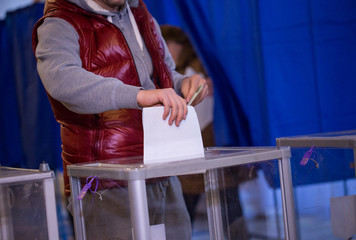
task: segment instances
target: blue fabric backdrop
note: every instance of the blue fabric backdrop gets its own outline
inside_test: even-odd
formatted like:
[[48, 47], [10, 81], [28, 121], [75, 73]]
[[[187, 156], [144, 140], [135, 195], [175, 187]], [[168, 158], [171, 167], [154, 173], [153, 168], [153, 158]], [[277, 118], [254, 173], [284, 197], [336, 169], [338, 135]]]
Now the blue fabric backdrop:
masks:
[[266, 90], [268, 94], [267, 102], [269, 111], [268, 118], [272, 137], [276, 137], [299, 134], [352, 129], [356, 128], [356, 95], [354, 91], [356, 83], [355, 79], [356, 75], [356, 1], [350, 0], [335, 1], [309, 0], [302, 0], [293, 2], [283, 3], [275, 1], [261, 2], [261, 29], [263, 52], [263, 60], [265, 68]]
[[0, 160], [2, 165], [15, 167], [38, 168], [40, 163], [44, 161], [48, 163], [52, 169], [61, 168], [62, 164], [60, 156], [60, 146], [59, 125], [55, 122], [49, 102], [36, 70], [36, 64], [32, 48], [32, 30], [35, 23], [43, 14], [43, 4], [36, 4], [7, 14], [6, 19], [1, 22], [1, 70], [0, 74], [1, 94], [1, 116], [0, 120], [1, 138]]
[[[203, 0], [145, 0], [146, 4], [160, 24], [170, 24], [182, 27], [188, 34], [214, 82], [215, 104], [214, 123], [217, 145], [224, 146], [257, 145], [274, 145], [276, 137], [331, 131], [356, 129], [355, 86], [356, 62], [356, 0], [303, 0], [283, 2], [275, 0], [266, 1], [250, 0], [227, 0], [223, 1]], [[46, 95], [38, 77], [31, 47], [31, 33], [33, 25], [42, 16], [43, 4], [35, 4], [26, 8], [8, 13], [5, 20], [0, 21], [1, 56], [0, 77], [0, 110], [0, 156], [1, 164], [35, 168], [43, 161], [48, 161], [53, 169], [61, 167], [60, 152], [60, 142], [58, 125], [54, 120]]]
[[[228, 0], [224, 1], [202, 0], [186, 1], [170, 0], [175, 6], [181, 21], [180, 25], [191, 37], [215, 84], [216, 95], [215, 120], [216, 140], [218, 145], [275, 145], [275, 137], [351, 129], [356, 128], [356, 109], [353, 105], [356, 101], [355, 87], [356, 67], [356, 1], [350, 0], [337, 1], [307, 0], [282, 2], [275, 0], [266, 1], [250, 0]], [[160, 23], [175, 24], [171, 20], [172, 10], [160, 4], [161, 0], [147, 0], [147, 4], [152, 10]], [[158, 7], [159, 11], [154, 12]]]

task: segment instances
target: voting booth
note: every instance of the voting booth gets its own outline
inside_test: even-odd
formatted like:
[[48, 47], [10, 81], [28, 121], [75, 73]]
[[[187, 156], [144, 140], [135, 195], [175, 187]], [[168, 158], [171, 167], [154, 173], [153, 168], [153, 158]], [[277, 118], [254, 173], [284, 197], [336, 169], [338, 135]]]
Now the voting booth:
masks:
[[29, 239], [52, 240], [59, 240], [57, 219], [55, 193], [54, 188], [54, 173], [47, 168], [45, 164], [41, 164], [40, 170], [36, 170], [13, 168], [0, 166], [0, 239], [5, 240]]
[[[143, 156], [139, 157], [69, 165], [68, 172], [71, 187], [76, 239], [90, 239], [91, 235], [87, 235], [86, 222], [87, 215], [84, 209], [97, 210], [100, 202], [105, 200], [105, 190], [101, 191], [96, 188], [95, 181], [112, 180], [121, 181], [121, 186], [128, 186], [120, 188], [128, 193], [127, 205], [130, 209], [132, 236], [134, 240], [166, 239], [164, 234], [166, 222], [162, 222], [153, 226], [149, 224], [151, 220], [148, 213], [148, 208], [150, 204], [147, 193], [151, 180], [173, 176], [203, 173], [205, 180], [206, 202], [209, 224], [209, 231], [210, 239], [216, 240], [223, 239], [232, 239], [229, 234], [231, 225], [226, 220], [229, 214], [228, 208], [226, 208], [226, 197], [223, 192], [224, 183], [221, 179], [222, 170], [231, 167], [276, 161], [278, 168], [274, 171], [280, 179], [281, 194], [280, 198], [282, 202], [283, 210], [284, 239], [297, 239], [295, 224], [294, 207], [290, 167], [290, 148], [262, 147], [258, 148], [250, 147], [245, 148], [233, 147], [230, 148], [209, 148], [204, 150], [204, 157], [154, 164], [122, 164], [123, 159], [126, 162], [143, 162]], [[84, 196], [82, 190], [87, 182], [93, 180], [91, 190], [86, 189]], [[83, 201], [86, 197], [90, 201]], [[96, 200], [90, 200], [94, 196]]]
[[[309, 237], [311, 235], [318, 239], [349, 239], [356, 234], [356, 192], [355, 171], [356, 149], [356, 130], [333, 132], [307, 135], [277, 138], [277, 146], [290, 146], [292, 155], [291, 162], [292, 180], [294, 191], [298, 230], [299, 230], [300, 239], [304, 239], [304, 233], [308, 232]], [[270, 185], [278, 188], [278, 179], [272, 176], [267, 176]]]

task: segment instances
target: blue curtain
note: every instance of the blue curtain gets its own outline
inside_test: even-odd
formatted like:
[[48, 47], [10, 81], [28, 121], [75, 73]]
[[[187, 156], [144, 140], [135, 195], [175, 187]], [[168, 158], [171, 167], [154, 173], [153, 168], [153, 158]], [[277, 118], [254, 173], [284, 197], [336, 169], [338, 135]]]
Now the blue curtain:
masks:
[[[356, 129], [356, 93], [354, 95], [356, 70], [356, 0], [303, 0], [283, 2], [275, 0], [266, 1], [250, 0], [227, 0], [223, 1], [205, 0], [145, 0], [148, 7], [160, 24], [170, 24], [182, 27], [188, 34], [214, 82], [215, 106], [214, 110], [216, 143], [220, 146], [263, 145], [275, 145], [275, 137], [351, 129]], [[0, 21], [1, 46], [0, 87], [1, 94], [0, 109], [0, 164], [36, 168], [41, 161], [49, 162], [52, 168], [61, 168], [59, 127], [54, 118], [44, 90], [37, 74], [35, 62], [31, 46], [31, 33], [34, 23], [42, 16], [43, 4], [34, 4], [32, 6], [8, 13], [5, 20]]]
[[[264, 143], [268, 134], [268, 130], [264, 116], [265, 106], [265, 96], [259, 32], [258, 25], [258, 14], [255, 0], [227, 1], [202, 1], [175, 1], [181, 14], [186, 30], [193, 40], [194, 44], [205, 64], [214, 83], [215, 102], [214, 125], [217, 145], [224, 146], [243, 146]], [[249, 104], [253, 104], [254, 108], [250, 108]], [[254, 131], [251, 131], [252, 126]]]
[[[261, 52], [258, 35], [257, 25], [255, 1], [208, 1], [204, 0], [184, 1], [167, 1], [175, 7], [176, 14], [166, 7], [162, 4], [160, 0], [147, 0], [146, 2], [153, 15], [158, 5], [160, 10], [155, 16], [160, 24], [176, 24], [171, 19], [171, 15], [177, 15], [180, 20], [179, 26], [188, 34], [214, 83], [215, 107], [214, 111], [216, 144], [225, 146], [252, 145], [254, 137], [250, 134], [251, 123], [247, 117], [252, 110], [244, 107], [243, 101], [251, 99], [258, 109], [254, 112], [257, 117], [251, 120], [258, 123], [256, 128], [256, 138], [265, 136], [257, 132], [262, 130], [265, 123], [262, 117], [264, 101], [263, 88], [256, 85], [263, 83], [263, 73], [254, 70], [262, 68], [260, 58]], [[252, 76], [254, 81], [244, 81]], [[256, 87], [260, 94], [251, 89]], [[253, 26], [252, 30], [247, 26]], [[243, 48], [246, 44], [249, 48]]]
[[[215, 83], [215, 123], [216, 141], [218, 145], [275, 145], [275, 137], [352, 129], [356, 128], [356, 93], [354, 95], [356, 71], [356, 1], [350, 0], [307, 0], [283, 2], [275, 0], [266, 1], [250, 0], [227, 0], [223, 1], [203, 0], [182, 1], [178, 0], [170, 0], [171, 4], [175, 4], [180, 21], [179, 25], [190, 35], [198, 52]], [[160, 23], [175, 24], [167, 15], [178, 15], [165, 8], [166, 0], [146, 0], [149, 8], [158, 9], [156, 17]]]
[[356, 125], [356, 109], [354, 105], [356, 98], [354, 91], [356, 84], [356, 1], [350, 0], [343, 0], [339, 1], [333, 0], [326, 1], [318, 0], [300, 0], [302, 1], [289, 2], [269, 1], [268, 3], [261, 1], [260, 7], [261, 11], [261, 30], [266, 82], [266, 90], [268, 94], [269, 123], [272, 137], [277, 137], [308, 133], [355, 129]]
[[31, 6], [7, 13], [5, 20], [1, 21], [1, 83], [1, 102], [1, 117], [0, 121], [1, 147], [0, 155], [1, 164], [6, 166], [30, 168], [38, 168], [40, 163], [44, 161], [48, 163], [52, 169], [61, 168], [59, 126], [55, 121], [45, 92], [36, 70], [36, 63], [32, 49], [32, 30], [35, 23], [43, 14], [43, 4], [36, 4]]
[[10, 61], [7, 60], [11, 57], [8, 47], [8, 42], [6, 28], [6, 21], [2, 20], [0, 23], [1, 48], [0, 55], [1, 60], [0, 69], [0, 110], [0, 156], [1, 164], [8, 166], [20, 166], [23, 161], [21, 142], [20, 138], [19, 121], [18, 107], [15, 91], [15, 85], [12, 71], [8, 71], [11, 67]]

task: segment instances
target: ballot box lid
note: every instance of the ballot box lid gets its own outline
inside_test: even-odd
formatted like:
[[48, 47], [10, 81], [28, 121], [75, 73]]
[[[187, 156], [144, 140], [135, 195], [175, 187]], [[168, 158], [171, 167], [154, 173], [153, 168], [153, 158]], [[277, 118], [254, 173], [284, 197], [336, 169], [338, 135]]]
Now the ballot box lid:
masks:
[[244, 164], [249, 164], [272, 160], [285, 158], [289, 160], [290, 156], [290, 151], [289, 147], [215, 147], [211, 148], [205, 148], [205, 157], [186, 160], [155, 164], [143, 164], [143, 157], [141, 156], [106, 160], [88, 163], [74, 164], [67, 166], [68, 176], [77, 177], [97, 176], [98, 178], [102, 178], [124, 180], [136, 180], [169, 176], [173, 176], [197, 173], [202, 173], [207, 170], [226, 167], [236, 166]]
[[344, 148], [356, 148], [356, 130], [348, 130], [346, 131], [338, 131], [334, 132], [318, 133], [306, 135], [301, 135], [286, 137], [281, 137], [276, 139], [277, 146], [303, 147], [309, 147], [313, 146], [317, 147]]
[[13, 183], [30, 181], [47, 179], [50, 178], [54, 178], [54, 174], [53, 171], [47, 171], [43, 172], [39, 170], [32, 169], [14, 168], [2, 166], [0, 166], [0, 184]]

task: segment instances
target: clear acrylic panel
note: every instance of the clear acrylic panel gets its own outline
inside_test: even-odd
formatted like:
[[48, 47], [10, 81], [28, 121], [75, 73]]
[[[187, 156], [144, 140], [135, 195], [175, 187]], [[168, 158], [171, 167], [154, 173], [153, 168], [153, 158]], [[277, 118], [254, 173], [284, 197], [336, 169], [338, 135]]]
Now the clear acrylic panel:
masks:
[[[153, 232], [164, 239], [191, 239], [195, 240], [204, 239], [251, 239], [255, 238], [274, 239], [280, 237], [286, 239], [293, 239], [293, 222], [286, 229], [292, 228], [288, 237], [284, 237], [285, 222], [283, 217], [282, 202], [282, 196], [290, 214], [287, 218], [294, 220], [293, 199], [289, 192], [282, 195], [280, 189], [279, 176], [282, 172], [288, 178], [283, 185], [286, 192], [292, 189], [289, 172], [289, 160], [290, 152], [289, 148], [280, 149], [271, 147], [251, 148], [215, 148], [206, 150], [205, 158], [159, 164], [148, 165], [140, 164], [139, 157], [133, 158], [112, 159], [105, 161], [72, 165], [68, 167], [68, 172], [75, 195], [72, 197], [77, 236], [81, 236], [84, 229], [86, 239], [98, 239], [98, 235], [107, 240], [119, 236], [123, 239], [132, 239], [132, 231], [146, 232], [146, 224], [140, 221], [146, 217], [141, 215], [137, 218], [136, 213], [131, 209], [145, 208], [144, 203], [139, 200], [147, 196], [149, 212], [149, 234]], [[82, 201], [75, 199], [87, 182], [91, 182], [91, 190], [87, 191]], [[269, 179], [277, 179], [277, 183], [270, 184]], [[147, 239], [141, 235], [138, 239]], [[277, 164], [284, 162], [284, 167]], [[140, 214], [146, 211], [139, 209]], [[161, 238], [151, 237], [156, 240]], [[82, 178], [81, 184], [78, 178]], [[132, 161], [137, 163], [128, 164]]]
[[[82, 201], [86, 235], [86, 239], [132, 239], [132, 225], [131, 220], [130, 205], [133, 204], [130, 200], [130, 196], [126, 181], [120, 181], [96, 178], [93, 183], [94, 187], [86, 193]], [[178, 177], [172, 176], [155, 179], [148, 179], [146, 185], [146, 191], [149, 214], [149, 223], [153, 232], [150, 239], [163, 239], [164, 236], [167, 239], [187, 239], [183, 236], [190, 236], [191, 232], [189, 230], [191, 224], [187, 210], [184, 201]], [[111, 185], [110, 189], [101, 190], [99, 185], [99, 189], [95, 191], [96, 180], [101, 184]]]
[[46, 212], [44, 191], [43, 182], [41, 181], [9, 184], [1, 184], [0, 189], [1, 223], [0, 236], [5, 240], [17, 240], [24, 239], [45, 240], [49, 239], [48, 234]]
[[[292, 154], [291, 163], [295, 202], [295, 207], [300, 239], [350, 239], [356, 232], [356, 187], [353, 149], [345, 148], [326, 148], [314, 147], [313, 149], [307, 148], [291, 148]], [[301, 161], [309, 150], [313, 152], [306, 164]]]
[[[267, 182], [265, 173], [269, 177], [277, 179], [279, 185], [279, 181], [278, 160], [270, 160], [254, 164], [246, 164], [232, 167], [217, 169], [213, 174], [217, 175], [218, 182], [218, 191], [207, 188], [208, 205], [213, 206], [217, 202], [212, 192], [219, 195], [220, 200], [220, 204], [223, 234], [223, 239], [231, 240], [236, 239], [246, 240], [249, 239], [285, 239], [284, 234], [283, 214], [281, 204], [281, 192]], [[192, 239], [208, 239], [210, 238], [201, 238], [197, 237]], [[207, 210], [209, 215], [210, 208], [208, 206]], [[217, 186], [213, 184], [213, 188]]]
[[[185, 216], [177, 216], [177, 209], [170, 210], [168, 206], [177, 207], [163, 199], [170, 194], [168, 189], [178, 181], [182, 188], [182, 192], [177, 192], [185, 199], [180, 211], [187, 207], [191, 222], [192, 234], [192, 240], [210, 239], [209, 224], [208, 216], [212, 206], [216, 207], [216, 203], [221, 211], [222, 226], [224, 239], [237, 239], [241, 240], [254, 239], [273, 239], [284, 238], [284, 231], [283, 214], [281, 204], [281, 195], [280, 190], [270, 186], [266, 179], [265, 174], [261, 169], [264, 167], [265, 172], [275, 179], [279, 179], [278, 163], [276, 159], [255, 164], [249, 164], [212, 170], [218, 179], [218, 189], [211, 189], [204, 186], [204, 174], [200, 173], [167, 178], [157, 183], [147, 182], [146, 186], [148, 201], [150, 225], [164, 224], [165, 231], [173, 231], [173, 235], [181, 234], [186, 226], [183, 220], [178, 218]], [[82, 201], [84, 211], [86, 234], [87, 239], [97, 239], [101, 237], [109, 239], [119, 235], [125, 239], [131, 239], [130, 203], [128, 190], [125, 181], [112, 181], [112, 184], [117, 183], [117, 188], [106, 190], [102, 190], [88, 191]], [[93, 183], [92, 190], [96, 187], [96, 180], [103, 180], [96, 178]], [[216, 197], [213, 192], [218, 192], [219, 202], [216, 202]], [[173, 216], [163, 215], [173, 211]], [[118, 226], [113, 230], [112, 225]], [[173, 219], [174, 223], [167, 222]], [[167, 209], [162, 209], [164, 205]]]
[[346, 130], [348, 131], [330, 132], [278, 138], [276, 140], [278, 146], [290, 146], [292, 155], [291, 160], [292, 181], [293, 185], [295, 202], [295, 210], [297, 219], [296, 223], [298, 231], [299, 239], [354, 239], [356, 232], [356, 196], [355, 192], [356, 188], [355, 177], [356, 137], [356, 130]]

